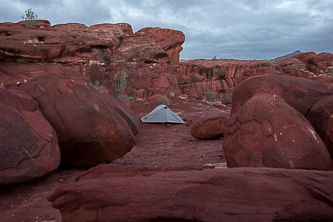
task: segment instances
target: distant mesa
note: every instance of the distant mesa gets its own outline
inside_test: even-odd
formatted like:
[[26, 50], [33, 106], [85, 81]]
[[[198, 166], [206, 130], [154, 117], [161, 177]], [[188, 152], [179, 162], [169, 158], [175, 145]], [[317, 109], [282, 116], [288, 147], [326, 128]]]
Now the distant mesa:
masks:
[[286, 59], [291, 58], [294, 56], [303, 53], [299, 50], [297, 50], [293, 52], [282, 56], [278, 57], [274, 59], [271, 60], [275, 61], [278, 61]]

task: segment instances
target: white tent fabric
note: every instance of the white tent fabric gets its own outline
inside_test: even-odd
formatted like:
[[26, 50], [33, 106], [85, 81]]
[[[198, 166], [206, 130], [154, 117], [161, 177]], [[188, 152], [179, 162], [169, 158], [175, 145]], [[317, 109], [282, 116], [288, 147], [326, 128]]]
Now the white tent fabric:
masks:
[[175, 113], [169, 108], [167, 106], [163, 105], [160, 105], [155, 108], [155, 109], [145, 116], [141, 118], [141, 121], [147, 123], [180, 123], [184, 124], [185, 122]]

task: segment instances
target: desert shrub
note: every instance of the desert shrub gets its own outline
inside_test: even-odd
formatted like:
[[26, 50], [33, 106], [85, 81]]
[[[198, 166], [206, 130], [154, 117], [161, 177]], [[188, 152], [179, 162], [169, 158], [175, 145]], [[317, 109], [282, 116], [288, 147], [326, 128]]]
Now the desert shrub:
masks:
[[216, 56], [215, 55], [212, 59], [212, 60], [217, 61], [218, 60]]
[[217, 100], [214, 94], [211, 90], [207, 89], [207, 92], [206, 90], [205, 95], [206, 101], [211, 102], [215, 102]]
[[98, 81], [94, 82], [96, 83], [88, 82], [88, 84], [96, 89], [98, 89], [104, 87], [103, 85], [104, 84]]
[[274, 63], [274, 61], [270, 60], [265, 60], [265, 61], [262, 66], [267, 67], [273, 67]]
[[124, 91], [127, 83], [127, 69], [123, 69], [120, 75], [116, 78], [115, 83], [116, 89], [119, 94], [120, 95], [124, 95]]
[[118, 99], [122, 101], [126, 101], [129, 102], [134, 103], [134, 101], [135, 101], [133, 97], [129, 97], [125, 96], [122, 94], [118, 96]]
[[167, 98], [163, 96], [162, 96], [158, 98], [157, 101], [159, 103], [163, 105], [168, 106], [170, 105], [170, 100]]
[[21, 18], [25, 20], [25, 25], [28, 27], [36, 27], [37, 23], [38, 15], [33, 12], [32, 9], [29, 9], [25, 11], [25, 15], [22, 15]]

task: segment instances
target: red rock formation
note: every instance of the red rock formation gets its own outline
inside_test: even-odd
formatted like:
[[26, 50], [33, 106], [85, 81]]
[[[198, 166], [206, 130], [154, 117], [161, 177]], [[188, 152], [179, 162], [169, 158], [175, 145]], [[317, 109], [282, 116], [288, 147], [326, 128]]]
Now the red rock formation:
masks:
[[108, 105], [112, 106], [120, 115], [126, 122], [129, 127], [134, 135], [138, 134], [139, 133], [140, 125], [140, 121], [139, 119], [134, 112], [130, 109], [122, 102], [117, 98], [110, 93], [107, 89], [103, 87], [97, 90], [100, 95], [108, 102]]
[[126, 85], [124, 90], [124, 94], [130, 97], [141, 98], [147, 98], [159, 94], [163, 95], [167, 95], [171, 92], [175, 94], [179, 94], [177, 78], [176, 79], [177, 74], [171, 69], [167, 69], [171, 67], [167, 64], [157, 64], [159, 63], [148, 64], [140, 63], [142, 64], [135, 63], [131, 64], [123, 63], [119, 63], [117, 64], [111, 64], [108, 70], [108, 74], [105, 79], [105, 83], [104, 86], [112, 90], [113, 94], [117, 95], [117, 87], [116, 81], [122, 73], [126, 75]]
[[295, 77], [283, 75], [265, 74], [266, 75], [255, 76], [243, 81], [235, 90], [233, 93], [233, 106], [232, 113], [235, 113], [241, 107], [245, 104], [247, 100], [251, 98], [255, 93], [260, 92], [271, 92], [284, 99], [288, 104], [294, 108], [303, 115], [305, 116], [315, 103], [330, 93], [329, 87], [325, 84], [304, 78]]
[[50, 27], [43, 27], [29, 28], [22, 25], [22, 23], [0, 23], [0, 37], [0, 60], [5, 61], [23, 62], [66, 63], [80, 63], [95, 62], [104, 63], [109, 61], [113, 53], [119, 46], [125, 37], [132, 34], [132, 29], [130, 25], [126, 24], [105, 24], [88, 27], [82, 24], [76, 24], [70, 23], [62, 25], [57, 25]]
[[299, 113], [276, 94], [273, 92], [257, 92], [233, 112], [233, 114], [230, 118], [224, 139], [223, 148], [225, 154], [228, 167], [271, 167], [297, 169], [306, 169], [329, 170], [331, 166], [331, 162], [328, 151], [325, 145], [306, 118]]
[[125, 38], [115, 52], [111, 59], [112, 62], [144, 62], [148, 63], [155, 62], [171, 62], [168, 56], [161, 46], [150, 36], [147, 34], [138, 32]]
[[204, 140], [207, 139], [216, 139], [224, 136], [224, 132], [228, 122], [230, 116], [230, 112], [224, 112], [219, 115], [206, 117], [200, 120], [191, 126], [190, 133], [195, 138]]
[[314, 105], [306, 116], [306, 117], [310, 122], [317, 132], [321, 137], [326, 145], [330, 153], [331, 158], [333, 159], [333, 96], [329, 96], [325, 97], [319, 101]]
[[332, 201], [333, 191], [330, 187], [333, 182], [333, 173], [329, 172], [259, 168], [210, 169], [199, 171], [177, 171], [164, 169], [164, 172], [158, 172], [158, 169], [131, 167], [126, 168], [112, 164], [110, 165], [101, 165], [88, 171], [74, 183], [63, 185], [47, 198], [52, 202], [52, 206], [60, 210], [63, 221], [117, 221], [121, 222], [142, 221], [247, 221], [314, 221], [320, 218], [321, 221], [329, 221], [333, 216]]
[[179, 63], [179, 56], [180, 52], [183, 48], [181, 45], [184, 43], [185, 39], [185, 35], [180, 31], [169, 29], [164, 29], [156, 27], [157, 28], [152, 28], [148, 27], [150, 28], [144, 28], [138, 31], [138, 32], [142, 32], [147, 34], [149, 35], [163, 48], [170, 58], [172, 66], [173, 65], [178, 65]]
[[54, 128], [57, 133], [62, 154], [62, 163], [73, 165], [89, 166], [97, 164], [101, 162], [107, 162], [119, 158], [131, 150], [135, 143], [135, 139], [133, 134], [126, 122], [114, 107], [110, 106], [97, 91], [82, 80], [76, 80], [60, 75], [52, 74], [54, 75], [46, 75], [39, 77], [24, 84], [20, 89], [29, 93], [39, 104], [40, 108], [44, 115]]
[[26, 93], [14, 90], [0, 89], [0, 148], [1, 152], [0, 159], [0, 186], [35, 180], [49, 174], [58, 168], [60, 161], [60, 151], [57, 136], [54, 130], [42, 114], [38, 108], [38, 104]]

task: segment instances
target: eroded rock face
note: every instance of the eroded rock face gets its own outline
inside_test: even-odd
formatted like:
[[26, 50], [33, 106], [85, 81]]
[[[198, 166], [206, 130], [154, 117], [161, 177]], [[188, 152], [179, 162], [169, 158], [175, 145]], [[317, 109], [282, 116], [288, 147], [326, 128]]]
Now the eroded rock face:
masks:
[[21, 23], [0, 23], [0, 33], [5, 33], [0, 36], [0, 58], [2, 61], [21, 62], [29, 62], [80, 63], [95, 62], [104, 63], [109, 61], [116, 48], [118, 48], [125, 36], [133, 34], [131, 26], [127, 24], [102, 24], [89, 27], [82, 24], [71, 23], [51, 26], [53, 27], [38, 26], [34, 28], [26, 27]]
[[153, 62], [170, 62], [170, 59], [166, 53], [163, 49], [150, 35], [140, 32], [136, 32], [136, 33], [125, 38], [115, 52], [115, 56], [114, 54], [111, 61], [116, 62], [144, 62], [148, 63]]
[[207, 139], [216, 139], [224, 136], [224, 132], [230, 117], [230, 112], [226, 112], [228, 113], [222, 113], [219, 115], [206, 117], [200, 120], [191, 126], [190, 133], [195, 138], [204, 140]]
[[0, 186], [4, 185], [35, 180], [40, 178], [48, 174], [57, 169], [60, 163], [60, 151], [57, 136], [54, 130], [38, 108], [38, 104], [27, 94], [21, 91], [0, 89], [0, 153]]
[[114, 107], [109, 104], [97, 91], [82, 80], [76, 80], [59, 75], [54, 74], [52, 75], [45, 75], [30, 81], [19, 88], [29, 93], [39, 104], [41, 111], [57, 132], [62, 156], [62, 163], [73, 165], [90, 166], [95, 165], [101, 162], [108, 162], [119, 158], [131, 150], [135, 143], [135, 139], [133, 134], [127, 123]]
[[325, 84], [321, 83], [311, 80], [303, 78], [283, 75], [269, 74], [263, 74], [265, 75], [256, 76], [249, 78], [245, 80], [234, 90], [233, 95], [233, 106], [232, 113], [234, 113], [248, 101], [252, 96], [258, 92], [271, 92], [282, 98], [288, 104], [294, 108], [303, 115], [305, 116], [315, 103], [330, 93], [329, 87]]
[[270, 167], [296, 169], [306, 169], [329, 170], [331, 166], [331, 162], [327, 148], [318, 134], [305, 117], [303, 116], [273, 92], [257, 92], [233, 113], [228, 124], [228, 128], [224, 138], [223, 149], [225, 154], [228, 167]]
[[333, 96], [327, 96], [322, 99], [315, 104], [306, 116], [306, 117], [310, 122], [317, 132], [321, 137], [326, 145], [330, 153], [331, 158], [333, 159]]
[[333, 173], [329, 172], [260, 168], [211, 169], [199, 171], [184, 171], [166, 170], [160, 173], [155, 169], [131, 167], [121, 170], [121, 166], [111, 165], [101, 165], [88, 171], [74, 183], [63, 185], [47, 198], [52, 202], [52, 206], [60, 210], [63, 221], [122, 221], [126, 222], [137, 221], [212, 221], [232, 221], [236, 219], [240, 221], [268, 221], [277, 220], [311, 221], [319, 218], [329, 220], [333, 214], [332, 203], [332, 192], [331, 185], [333, 181]]
[[172, 66], [173, 65], [178, 65], [179, 63], [179, 55], [180, 51], [184, 48], [181, 45], [184, 43], [185, 39], [185, 35], [180, 31], [169, 29], [155, 28], [147, 27], [149, 28], [144, 28], [139, 30], [138, 32], [142, 32], [147, 34], [149, 35], [163, 48], [170, 58]]

